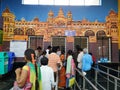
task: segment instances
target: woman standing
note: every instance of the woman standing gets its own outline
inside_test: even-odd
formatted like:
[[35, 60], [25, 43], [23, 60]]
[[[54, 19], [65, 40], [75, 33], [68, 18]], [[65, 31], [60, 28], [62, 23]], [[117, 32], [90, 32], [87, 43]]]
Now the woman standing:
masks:
[[[67, 55], [67, 61], [66, 74], [67, 79], [65, 80], [69, 80], [71, 76], [72, 77], [75, 76], [75, 65], [73, 57], [73, 51], [72, 50], [68, 50]], [[66, 82], [66, 87], [69, 87], [68, 82]], [[68, 88], [67, 88], [68, 90], [70, 89]]]
[[60, 58], [62, 63], [62, 66], [59, 72], [59, 78], [58, 87], [61, 88], [65, 88], [66, 84], [66, 76], [65, 63], [65, 57], [64, 52], [61, 52]]
[[[35, 54], [34, 50], [30, 49], [27, 49], [24, 53], [25, 56], [24, 56], [26, 63], [27, 61], [26, 65], [25, 65], [21, 68], [17, 68], [15, 71], [16, 75], [16, 79], [17, 83], [20, 88], [25, 87], [23, 86], [27, 83], [26, 82], [28, 79], [29, 78], [29, 80], [32, 84], [32, 86], [31, 90], [35, 90], [35, 85], [36, 77], [36, 73], [34, 64], [32, 62], [33, 57], [35, 60]], [[29, 77], [30, 76], [30, 79]]]

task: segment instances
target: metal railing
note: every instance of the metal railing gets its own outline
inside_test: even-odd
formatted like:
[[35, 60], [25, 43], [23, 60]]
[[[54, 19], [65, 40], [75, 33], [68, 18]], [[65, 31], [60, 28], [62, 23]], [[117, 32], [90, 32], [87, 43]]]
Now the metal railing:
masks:
[[[98, 65], [97, 63], [96, 67], [92, 67], [92, 68], [94, 71], [95, 72], [91, 74], [95, 75], [93, 79], [91, 76], [92, 80], [87, 80], [89, 79], [85, 77], [87, 76], [84, 76], [82, 72], [77, 69], [75, 69], [78, 74], [83, 78], [83, 85], [81, 89], [81, 86], [77, 81], [75, 81], [75, 85], [74, 90], [76, 90], [76, 87], [78, 88], [77, 90], [85, 90], [86, 86], [85, 87], [86, 84], [84, 83], [89, 83], [92, 88], [91, 90], [120, 90], [120, 77], [119, 79], [120, 71], [118, 70], [116, 70], [109, 67], [103, 65]], [[110, 72], [117, 73], [117, 76], [111, 74]], [[101, 66], [102, 68], [103, 69], [98, 68]]]
[[119, 71], [113, 69], [102, 65], [102, 67], [107, 68], [107, 72], [105, 72], [105, 71], [100, 69], [98, 65], [96, 69], [96, 67], [91, 68], [95, 70], [95, 86], [99, 88], [99, 90], [120, 90], [120, 78], [117, 77], [109, 73], [109, 71], [110, 69], [114, 71], [119, 72]]
[[[80, 76], [82, 76], [77, 78], [82, 78], [83, 80], [83, 86], [79, 85], [81, 84], [79, 83], [75, 80], [75, 85], [74, 90], [76, 90], [77, 87], [79, 90], [84, 90], [89, 87], [86, 87], [86, 83], [88, 83], [91, 88], [91, 90], [99, 90], [88, 78], [84, 75], [83, 74], [81, 71], [76, 68], [75, 71], [76, 69], [76, 73], [80, 75]], [[82, 88], [81, 89], [81, 87], [82, 87]], [[89, 89], [88, 88], [88, 90], [89, 90]]]
[[107, 72], [108, 73], [113, 75], [113, 73], [116, 77], [120, 77], [119, 65], [117, 69], [117, 70], [110, 67], [105, 66], [100, 64], [98, 64], [99, 69]]
[[[106, 66], [98, 64], [96, 64], [94, 68], [93, 66], [92, 69], [95, 71], [90, 75], [95, 75], [90, 78], [92, 79], [88, 79], [86, 76], [86, 75], [83, 74], [83, 72], [76, 68], [75, 70], [77, 75], [79, 76], [77, 78], [76, 76], [75, 84], [73, 88], [71, 89], [74, 90], [87, 90], [85, 89], [90, 90], [120, 90], [120, 80], [119, 76], [120, 72], [119, 70], [116, 70]], [[83, 82], [82, 80], [82, 84], [76, 79], [80, 79], [78, 78], [82, 78]], [[111, 74], [110, 72], [117, 73], [117, 76]], [[93, 88], [90, 89], [88, 88], [86, 84], [90, 84], [88, 85]]]

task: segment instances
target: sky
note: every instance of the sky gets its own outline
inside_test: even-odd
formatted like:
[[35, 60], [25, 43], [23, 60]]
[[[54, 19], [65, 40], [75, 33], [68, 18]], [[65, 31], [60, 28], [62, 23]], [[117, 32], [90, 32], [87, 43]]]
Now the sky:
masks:
[[26, 21], [31, 21], [36, 17], [38, 17], [40, 21], [44, 22], [46, 21], [48, 16], [48, 13], [51, 9], [54, 13], [54, 16], [57, 16], [59, 9], [62, 8], [65, 16], [66, 16], [67, 12], [70, 11], [72, 12], [73, 19], [74, 21], [81, 20], [85, 18], [90, 21], [93, 22], [97, 19], [100, 22], [105, 22], [105, 18], [109, 13], [109, 12], [112, 8], [117, 14], [118, 10], [118, 0], [102, 0], [102, 6], [52, 6], [44, 5], [46, 6], [42, 5], [22, 5], [22, 0], [0, 0], [0, 16], [2, 15], [3, 9], [4, 11], [6, 7], [8, 7], [12, 13], [16, 16], [16, 20], [20, 20], [24, 17]]

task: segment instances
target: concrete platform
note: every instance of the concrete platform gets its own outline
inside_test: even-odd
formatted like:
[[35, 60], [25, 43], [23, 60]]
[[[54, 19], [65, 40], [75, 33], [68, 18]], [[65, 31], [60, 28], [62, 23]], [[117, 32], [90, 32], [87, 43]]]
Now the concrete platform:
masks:
[[15, 80], [15, 69], [19, 67], [21, 67], [26, 63], [15, 63], [14, 62], [12, 71], [9, 71], [8, 73], [1, 75], [0, 76], [0, 90], [10, 90], [13, 86], [13, 84]]
[[6, 74], [0, 76], [0, 90], [10, 90], [13, 86], [13, 85], [15, 78], [12, 72], [10, 72]]

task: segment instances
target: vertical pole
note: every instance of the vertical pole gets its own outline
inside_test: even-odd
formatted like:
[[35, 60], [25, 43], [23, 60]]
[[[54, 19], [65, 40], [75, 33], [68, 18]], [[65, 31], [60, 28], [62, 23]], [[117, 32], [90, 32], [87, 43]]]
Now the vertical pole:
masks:
[[[107, 76], [107, 90], [109, 90], [109, 83], [110, 79], [109, 81], [109, 76], [108, 74]], [[109, 74], [109, 68], [107, 68], [107, 73]]]
[[83, 90], [85, 90], [85, 78], [83, 76]]
[[97, 77], [98, 79], [97, 74], [97, 70], [95, 70], [95, 85], [97, 88]]
[[117, 82], [118, 84], [117, 79], [113, 79], [115, 80], [115, 81], [114, 85], [115, 83], [114, 90], [117, 90]]

